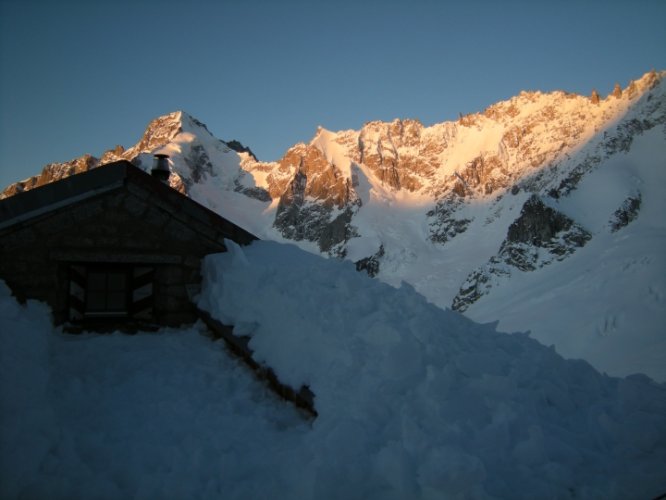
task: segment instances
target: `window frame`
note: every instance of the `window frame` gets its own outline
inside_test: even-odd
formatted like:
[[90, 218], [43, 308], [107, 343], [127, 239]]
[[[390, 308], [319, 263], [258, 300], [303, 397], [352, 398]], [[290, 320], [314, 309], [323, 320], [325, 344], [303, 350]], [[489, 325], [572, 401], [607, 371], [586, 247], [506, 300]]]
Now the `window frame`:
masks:
[[[86, 264], [85, 269], [84, 304], [83, 318], [126, 318], [131, 316], [132, 300], [132, 272], [133, 266], [125, 264], [112, 264]], [[104, 277], [104, 285], [98, 289], [91, 290], [90, 274], [102, 274]], [[123, 276], [124, 279], [123, 286], [117, 289], [110, 287], [109, 278], [114, 275]], [[101, 308], [96, 305], [91, 307], [90, 301], [90, 297], [92, 293], [102, 294], [104, 304]], [[123, 303], [121, 307], [114, 307], [113, 303], [118, 297], [119, 294]], [[112, 293], [116, 295], [116, 298], [111, 298]]]

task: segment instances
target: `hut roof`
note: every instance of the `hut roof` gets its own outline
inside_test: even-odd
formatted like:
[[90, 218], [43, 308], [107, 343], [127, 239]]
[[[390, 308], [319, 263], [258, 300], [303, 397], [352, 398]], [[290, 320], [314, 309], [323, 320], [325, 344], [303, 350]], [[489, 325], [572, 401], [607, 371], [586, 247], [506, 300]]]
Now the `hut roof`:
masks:
[[89, 171], [74, 175], [7, 198], [0, 201], [0, 232], [19, 224], [26, 223], [49, 213], [97, 196], [117, 190], [129, 189], [135, 194], [150, 202], [159, 203], [160, 207], [168, 211], [175, 217], [186, 215], [221, 231], [228, 238], [244, 245], [258, 238], [254, 235], [186, 196], [171, 188], [127, 161], [122, 160], [100, 166]]

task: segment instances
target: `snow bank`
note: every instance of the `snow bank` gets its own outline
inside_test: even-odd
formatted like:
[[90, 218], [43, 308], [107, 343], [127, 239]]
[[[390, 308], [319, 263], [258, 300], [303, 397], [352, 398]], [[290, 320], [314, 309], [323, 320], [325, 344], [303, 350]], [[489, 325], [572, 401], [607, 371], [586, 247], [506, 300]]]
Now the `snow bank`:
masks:
[[49, 351], [48, 336], [52, 329], [48, 308], [36, 302], [29, 302], [24, 306], [19, 305], [11, 296], [11, 292], [4, 282], [0, 282], [0, 498], [16, 498], [18, 491], [15, 485], [28, 483], [32, 480], [35, 471], [57, 435], [54, 425], [54, 415], [46, 396], [49, 379]]
[[164, 498], [230, 499], [273, 498], [272, 491], [290, 491], [293, 498], [299, 497], [298, 468], [301, 436], [306, 434], [307, 424], [293, 408], [274, 397], [244, 366], [228, 355], [221, 344], [209, 341], [198, 327], [132, 335], [65, 335], [53, 331], [46, 308], [38, 304], [18, 305], [0, 281], [0, 390], [0, 498], [53, 499], [89, 498], [113, 500], [123, 498], [147, 499]]
[[313, 458], [302, 469], [302, 477], [312, 484], [312, 498], [364, 497], [381, 498], [545, 498], [593, 497], [616, 498], [646, 498], [666, 491], [662, 470], [666, 461], [666, 388], [641, 375], [618, 380], [600, 374], [584, 361], [568, 361], [525, 335], [496, 333], [493, 326], [475, 324], [462, 316], [431, 305], [407, 284], [397, 289], [357, 274], [352, 265], [311, 255], [291, 246], [261, 241], [243, 249], [230, 244], [231, 252], [207, 257], [201, 306], [222, 321], [236, 326], [236, 333], [251, 336], [250, 345], [257, 359], [271, 366], [282, 381], [296, 387], [306, 383], [313, 390], [319, 415], [305, 441]]
[[323, 499], [346, 498], [389, 499], [448, 498], [652, 498], [666, 491], [663, 472], [666, 461], [666, 387], [641, 376], [617, 379], [601, 375], [584, 362], [568, 361], [523, 334], [497, 334], [492, 325], [479, 325], [458, 314], [436, 308], [405, 284], [399, 290], [356, 273], [351, 263], [327, 260], [286, 245], [259, 241], [243, 250], [229, 243], [230, 253], [207, 257], [201, 304], [222, 321], [236, 325], [236, 333], [249, 335], [257, 357], [273, 367], [281, 379], [297, 387], [307, 383], [316, 395], [317, 420], [308, 421], [290, 404], [278, 399], [219, 344], [205, 338], [202, 325], [134, 335], [64, 335], [50, 326], [48, 309], [37, 303], [18, 305], [3, 284], [0, 288], [0, 498], [80, 498]]

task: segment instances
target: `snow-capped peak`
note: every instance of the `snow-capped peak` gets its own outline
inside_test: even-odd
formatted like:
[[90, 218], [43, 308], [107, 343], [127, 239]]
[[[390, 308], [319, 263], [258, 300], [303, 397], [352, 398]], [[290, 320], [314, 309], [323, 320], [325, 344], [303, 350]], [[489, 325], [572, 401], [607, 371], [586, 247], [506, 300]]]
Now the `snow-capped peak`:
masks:
[[351, 169], [352, 161], [350, 158], [348, 149], [338, 142], [338, 137], [341, 133], [332, 132], [320, 126], [310, 143], [310, 146], [314, 146], [322, 152], [330, 164], [335, 166], [346, 179], [352, 179], [352, 173]]
[[126, 158], [133, 158], [142, 153], [151, 153], [177, 139], [178, 135], [184, 133], [194, 137], [199, 137], [203, 140], [214, 137], [210, 133], [205, 125], [197, 120], [187, 113], [182, 111], [175, 111], [152, 120], [147, 127], [140, 141], [133, 147], [127, 150], [123, 156]]

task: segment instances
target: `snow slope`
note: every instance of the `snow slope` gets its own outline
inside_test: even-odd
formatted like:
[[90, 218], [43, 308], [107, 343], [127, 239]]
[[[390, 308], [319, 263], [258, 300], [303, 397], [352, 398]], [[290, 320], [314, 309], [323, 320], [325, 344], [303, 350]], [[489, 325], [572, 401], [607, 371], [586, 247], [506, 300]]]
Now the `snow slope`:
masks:
[[297, 386], [307, 382], [314, 393], [319, 417], [310, 422], [287, 403], [276, 399], [218, 344], [201, 335], [201, 326], [133, 335], [64, 335], [50, 326], [48, 310], [40, 304], [18, 305], [0, 283], [0, 497], [5, 498], [214, 498], [263, 499], [576, 498], [633, 499], [652, 498], [666, 491], [663, 472], [666, 461], [666, 388], [641, 375], [620, 379], [603, 376], [585, 362], [566, 360], [525, 335], [497, 333], [493, 325], [478, 325], [457, 313], [436, 308], [406, 284], [397, 289], [357, 273], [350, 263], [323, 259], [288, 245], [260, 242], [207, 258], [201, 304], [222, 320], [236, 324], [236, 333], [250, 336], [257, 358], [271, 365], [283, 381]]
[[279, 401], [218, 343], [211, 342], [198, 327], [129, 336], [120, 334], [70, 336], [53, 331], [46, 307], [31, 302], [25, 307], [18, 306], [0, 281], [0, 498], [7, 499], [168, 499], [271, 498], [271, 491], [289, 491], [292, 498], [302, 497], [298, 488], [302, 438], [310, 427], [292, 407]]
[[[663, 162], [663, 131], [656, 129], [639, 136], [630, 152], [613, 157], [601, 168], [587, 175], [577, 191], [553, 204], [560, 210], [580, 222], [595, 235], [590, 242], [571, 256], [566, 264], [555, 263], [529, 273], [516, 272], [493, 292], [470, 307], [465, 313], [473, 319], [482, 322], [499, 320], [499, 328], [507, 330], [530, 330], [533, 337], [547, 345], [555, 345], [558, 352], [567, 357], [586, 359], [600, 370], [619, 375], [643, 372], [660, 381], [666, 381], [666, 219], [666, 173]], [[610, 222], [614, 211], [629, 197], [641, 193], [641, 208], [636, 220], [615, 232], [611, 231]]]
[[621, 380], [602, 376], [584, 361], [567, 361], [548, 348], [522, 334], [496, 333], [494, 325], [479, 325], [454, 312], [433, 307], [407, 283], [396, 289], [356, 273], [352, 265], [311, 256], [290, 246], [261, 242], [206, 258], [204, 290], [200, 305], [225, 322], [236, 325], [237, 334], [247, 335], [257, 358], [274, 368], [280, 379], [296, 388], [306, 383], [315, 394], [315, 406], [319, 414], [308, 437], [320, 454], [308, 470], [318, 478], [312, 497], [415, 498], [616, 498], [649, 496], [662, 488], [666, 454], [666, 388], [641, 375]]

